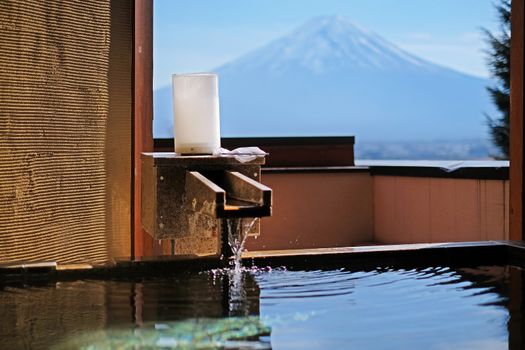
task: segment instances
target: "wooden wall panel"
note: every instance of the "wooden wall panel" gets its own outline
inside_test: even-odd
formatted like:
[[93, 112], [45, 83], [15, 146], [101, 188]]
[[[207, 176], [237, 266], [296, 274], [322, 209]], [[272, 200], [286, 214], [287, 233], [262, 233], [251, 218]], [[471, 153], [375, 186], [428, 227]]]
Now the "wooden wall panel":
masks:
[[510, 239], [517, 240], [524, 240], [523, 227], [523, 216], [524, 212], [523, 179], [524, 146], [523, 139], [524, 130], [523, 115], [523, 90], [524, 60], [523, 56], [524, 52], [524, 0], [512, 0], [511, 31], [511, 57], [510, 112], [510, 211]]
[[510, 237], [511, 233], [510, 216], [510, 204], [511, 200], [510, 191], [510, 181], [505, 181], [504, 187], [505, 197], [505, 212], [504, 210], [505, 221], [504, 225], [505, 229], [505, 239], [511, 239]]
[[458, 199], [454, 190], [450, 190], [450, 180], [446, 179], [432, 179], [430, 186], [430, 197], [426, 198], [426, 201], [430, 202], [430, 198], [432, 198], [432, 208], [435, 210], [430, 217], [430, 226], [432, 230], [430, 233], [430, 239], [426, 242], [445, 241], [452, 241], [456, 240], [456, 236], [455, 229], [456, 225], [455, 206], [453, 203], [457, 203]]
[[374, 176], [374, 200], [375, 240], [380, 243], [417, 243], [492, 240], [508, 239], [508, 181], [498, 180], [482, 180], [408, 177], [384, 176]]
[[430, 182], [430, 178], [418, 178], [398, 177], [396, 183], [396, 189], [395, 214], [397, 218], [397, 222], [400, 227], [398, 231], [403, 233], [402, 238], [411, 241], [430, 241], [430, 216], [431, 204], [429, 200]]
[[[383, 236], [383, 233], [390, 232], [390, 234], [402, 240], [407, 238], [403, 236], [406, 232], [397, 230], [401, 228], [401, 225], [397, 224], [398, 220], [396, 216], [396, 210], [393, 210], [396, 204], [395, 199], [398, 197], [391, 191], [395, 191], [398, 178], [396, 177], [390, 176], [383, 178], [383, 181], [374, 181], [374, 200], [373, 198], [374, 206], [374, 240], [388, 242], [388, 236]], [[376, 203], [380, 203], [382, 205], [377, 205]]]
[[135, 13], [134, 40], [134, 99], [133, 152], [133, 172], [134, 176], [133, 183], [133, 235], [132, 244], [133, 256], [137, 257], [154, 255], [156, 249], [162, 249], [142, 228], [141, 219], [141, 152], [153, 152], [153, 136], [152, 132], [153, 114], [153, 0], [133, 0]]
[[[454, 233], [455, 237], [454, 241], [476, 241], [484, 239], [482, 232], [481, 222], [483, 215], [481, 211], [482, 204], [481, 199], [482, 186], [480, 185], [485, 181], [479, 180], [471, 180], [453, 179], [449, 181], [450, 187], [443, 190], [453, 191], [455, 200], [447, 205], [454, 207], [453, 216], [448, 218], [443, 218], [444, 220], [448, 219], [454, 221]], [[437, 232], [433, 236], [433, 242], [441, 241]], [[432, 214], [441, 210], [441, 207], [432, 207]], [[428, 199], [432, 202], [432, 197]]]
[[482, 221], [482, 228], [484, 231], [482, 234], [482, 238], [488, 240], [493, 240], [508, 239], [509, 230], [508, 223], [508, 194], [505, 189], [508, 185], [508, 181], [485, 181], [481, 184], [484, 186], [483, 196], [481, 201], [482, 207], [481, 217]]
[[246, 245], [248, 250], [264, 250], [327, 247], [349, 246], [365, 242], [371, 242], [373, 238], [373, 179], [368, 173], [320, 172], [314, 172], [308, 173], [263, 173], [262, 182], [273, 190], [273, 212], [272, 217], [262, 219], [260, 237], [256, 239], [250, 237]]
[[79, 262], [104, 263], [114, 255], [129, 255], [129, 214], [130, 162], [130, 92], [131, 24], [129, 0], [95, 1], [36, 0], [18, 1], [5, 0], [0, 2], [0, 131], [0, 262], [24, 260], [52, 260], [60, 262]]

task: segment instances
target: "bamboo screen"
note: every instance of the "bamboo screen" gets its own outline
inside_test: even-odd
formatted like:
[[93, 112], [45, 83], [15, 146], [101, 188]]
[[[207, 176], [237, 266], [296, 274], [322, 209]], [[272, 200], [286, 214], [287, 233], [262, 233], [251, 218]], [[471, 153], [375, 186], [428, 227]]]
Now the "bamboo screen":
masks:
[[42, 261], [102, 263], [115, 256], [128, 256], [130, 251], [131, 127], [132, 0], [0, 0], [0, 263], [20, 261]]

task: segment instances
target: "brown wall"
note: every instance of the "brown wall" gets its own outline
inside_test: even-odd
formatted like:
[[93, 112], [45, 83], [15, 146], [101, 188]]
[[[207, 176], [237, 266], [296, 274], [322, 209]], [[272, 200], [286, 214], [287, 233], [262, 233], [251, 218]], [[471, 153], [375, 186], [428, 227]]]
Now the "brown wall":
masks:
[[2, 0], [0, 6], [0, 263], [24, 260], [103, 263], [113, 256], [130, 255], [131, 132], [131, 113], [132, 4], [130, 0], [41, 1], [33, 0], [22, 1]]
[[367, 173], [314, 171], [306, 173], [297, 172], [263, 173], [263, 183], [272, 188], [274, 197], [273, 217], [262, 219], [261, 235], [256, 239], [250, 237], [247, 246], [247, 250], [262, 250], [349, 246], [370, 243], [386, 244], [494, 240], [509, 239], [509, 181], [387, 176], [372, 176]]
[[498, 180], [450, 179], [416, 177], [374, 176], [375, 234], [375, 240], [382, 243], [409, 243], [496, 240], [508, 239], [509, 231], [508, 212], [509, 186], [508, 181]]
[[245, 247], [249, 250], [261, 250], [328, 247], [349, 246], [373, 240], [374, 225], [373, 214], [373, 179], [369, 173], [349, 172], [299, 172], [277, 173], [265, 172], [262, 177], [262, 182], [273, 190], [273, 216], [269, 218], [263, 218], [261, 225], [261, 235], [256, 239], [250, 237]]
[[523, 186], [524, 180], [524, 145], [523, 138], [524, 132], [523, 113], [524, 115], [523, 102], [524, 94], [523, 87], [524, 65], [524, 0], [512, 0], [512, 6], [511, 25], [510, 76], [510, 159], [511, 166], [510, 171], [510, 184], [511, 188], [510, 209], [511, 224], [510, 235], [511, 239], [516, 240], [525, 240], [523, 222], [523, 216], [525, 211]]

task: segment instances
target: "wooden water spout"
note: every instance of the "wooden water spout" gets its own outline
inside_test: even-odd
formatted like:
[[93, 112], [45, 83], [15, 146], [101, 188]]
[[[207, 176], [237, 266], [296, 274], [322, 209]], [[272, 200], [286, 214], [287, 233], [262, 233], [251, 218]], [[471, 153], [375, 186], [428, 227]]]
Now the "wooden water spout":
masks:
[[[183, 156], [173, 153], [144, 153], [142, 157], [142, 220], [144, 229], [155, 239], [162, 240], [167, 239], [184, 244], [176, 244], [175, 254], [202, 254], [211, 250], [218, 256], [230, 256], [231, 252], [227, 244], [227, 231], [225, 219], [251, 220], [257, 218], [271, 215], [272, 205], [272, 190], [260, 183], [261, 167], [264, 162], [264, 156], [256, 156], [253, 160], [244, 162], [232, 155], [220, 156]], [[255, 235], [259, 233], [259, 225], [255, 225], [249, 233]]]

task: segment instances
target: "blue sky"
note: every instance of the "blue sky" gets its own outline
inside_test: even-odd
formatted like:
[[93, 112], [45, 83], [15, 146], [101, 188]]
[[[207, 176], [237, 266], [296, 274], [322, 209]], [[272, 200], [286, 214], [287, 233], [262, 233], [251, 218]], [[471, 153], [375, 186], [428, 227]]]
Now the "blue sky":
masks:
[[488, 77], [483, 51], [486, 47], [481, 32], [482, 27], [497, 31], [498, 25], [493, 0], [190, 0], [154, 0], [154, 88], [171, 84], [172, 73], [210, 71], [219, 66], [269, 42], [292, 30], [313, 17], [321, 15], [341, 15], [378, 34], [402, 48], [430, 61], [473, 75]]

